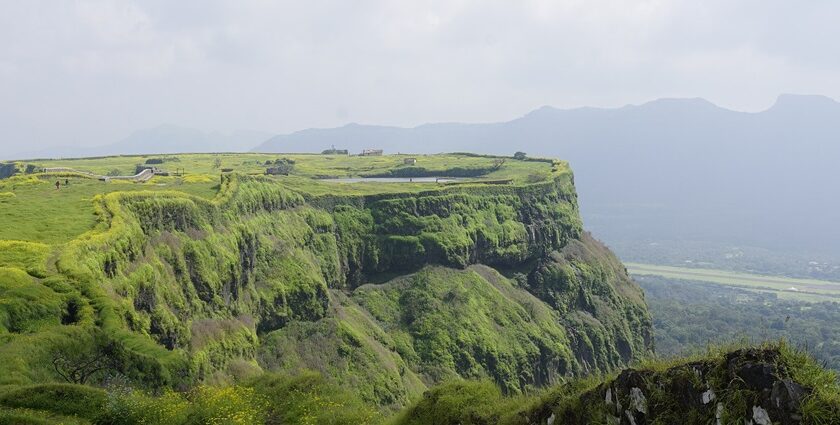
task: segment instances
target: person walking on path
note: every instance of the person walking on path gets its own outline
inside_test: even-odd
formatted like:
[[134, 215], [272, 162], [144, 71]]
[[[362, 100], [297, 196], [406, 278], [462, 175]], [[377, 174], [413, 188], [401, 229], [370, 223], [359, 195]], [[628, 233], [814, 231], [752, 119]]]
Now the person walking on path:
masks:
[[55, 186], [56, 186], [56, 190], [60, 190], [60, 181], [56, 181]]

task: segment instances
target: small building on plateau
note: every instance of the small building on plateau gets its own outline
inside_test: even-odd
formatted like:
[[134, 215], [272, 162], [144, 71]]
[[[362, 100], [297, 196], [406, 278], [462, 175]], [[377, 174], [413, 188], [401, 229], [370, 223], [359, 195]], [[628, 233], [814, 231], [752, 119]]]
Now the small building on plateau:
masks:
[[383, 150], [381, 149], [364, 149], [361, 154], [361, 156], [379, 156], [383, 155]]
[[414, 165], [417, 163], [417, 159], [415, 158], [405, 158], [404, 160], [404, 164], [407, 165]]

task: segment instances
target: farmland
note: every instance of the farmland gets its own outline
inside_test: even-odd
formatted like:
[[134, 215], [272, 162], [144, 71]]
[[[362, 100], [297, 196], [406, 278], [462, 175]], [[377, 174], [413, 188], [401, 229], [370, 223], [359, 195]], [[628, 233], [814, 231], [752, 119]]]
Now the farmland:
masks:
[[786, 299], [817, 302], [822, 301], [840, 301], [840, 282], [836, 282], [812, 279], [792, 278], [780, 276], [768, 276], [721, 270], [679, 267], [632, 263], [625, 263], [629, 273], [637, 275], [659, 276], [674, 279], [708, 282], [760, 292], [776, 293], [781, 298]]

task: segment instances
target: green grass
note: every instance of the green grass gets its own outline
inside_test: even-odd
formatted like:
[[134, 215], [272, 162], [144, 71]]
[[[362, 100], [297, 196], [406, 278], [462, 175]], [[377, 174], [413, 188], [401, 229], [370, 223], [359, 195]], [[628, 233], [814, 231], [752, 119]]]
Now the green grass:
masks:
[[840, 301], [840, 282], [825, 281], [819, 280], [760, 275], [720, 270], [666, 266], [632, 263], [625, 263], [629, 273], [639, 275], [651, 275], [684, 280], [689, 280], [715, 283], [750, 290], [775, 293], [781, 298], [812, 302], [829, 301]]
[[[64, 186], [65, 178], [39, 178], [30, 176], [0, 180], [0, 190], [15, 193], [14, 197], [0, 198], [0, 240], [14, 240], [54, 244], [65, 243], [94, 228], [97, 223], [93, 200], [95, 196], [115, 192], [175, 190], [211, 199], [216, 193], [217, 180], [177, 184], [174, 178], [158, 177], [146, 183], [113, 182], [109, 183], [83, 178], [69, 178], [69, 185]], [[60, 180], [62, 187], [59, 191], [54, 185], [55, 180]]]
[[[184, 177], [170, 177], [158, 176], [145, 183], [118, 181], [106, 183], [80, 176], [40, 175], [17, 176], [0, 182], [0, 240], [14, 240], [54, 244], [65, 243], [94, 228], [98, 222], [93, 203], [94, 196], [116, 192], [175, 190], [209, 199], [214, 197], [218, 188], [220, 169], [226, 168], [242, 174], [261, 174], [266, 170], [265, 162], [287, 157], [295, 161], [293, 175], [273, 178], [286, 187], [313, 196], [335, 195], [350, 196], [377, 194], [417, 193], [444, 188], [438, 183], [363, 183], [351, 184], [321, 181], [321, 177], [355, 177], [398, 170], [404, 167], [403, 162], [409, 155], [391, 155], [372, 157], [337, 155], [308, 155], [238, 153], [234, 154], [186, 154], [165, 156], [179, 159], [155, 165], [166, 171], [183, 171]], [[159, 155], [76, 159], [34, 160], [30, 163], [43, 168], [67, 168], [104, 175], [115, 169], [124, 175], [134, 174], [135, 166]], [[509, 179], [521, 184], [548, 179], [554, 166], [555, 173], [568, 173], [568, 167], [563, 163], [552, 164], [548, 162], [520, 161], [508, 159], [502, 167], [487, 174], [469, 180], [479, 183], [483, 180], [502, 180]], [[419, 160], [414, 166], [445, 175], [450, 169], [487, 169], [493, 166], [493, 158], [465, 155], [411, 155]], [[62, 189], [56, 190], [54, 181], [61, 181]], [[215, 168], [216, 158], [222, 162]], [[69, 185], [63, 185], [69, 177]]]
[[[429, 155], [389, 155], [368, 157], [341, 155], [237, 153], [224, 154], [189, 154], [167, 155], [167, 157], [177, 157], [179, 161], [168, 161], [155, 166], [172, 172], [179, 168], [190, 174], [218, 174], [220, 168], [230, 168], [239, 173], [264, 173], [265, 167], [264, 162], [286, 157], [295, 161], [294, 174], [309, 177], [349, 177], [383, 172], [404, 167], [404, 159], [410, 157], [418, 159], [414, 166], [441, 172], [456, 168], [486, 168], [493, 165], [493, 158], [480, 156], [457, 154]], [[35, 160], [30, 163], [46, 168], [65, 167], [103, 175], [115, 169], [126, 175], [134, 174], [135, 165], [142, 164], [149, 158], [161, 158], [159, 154], [144, 156], [124, 156], [83, 159]], [[513, 178], [523, 181], [533, 174], [547, 174], [553, 166], [548, 162], [518, 161], [508, 158], [500, 169], [486, 177], [498, 179]], [[221, 161], [219, 169], [214, 167], [217, 158]]]

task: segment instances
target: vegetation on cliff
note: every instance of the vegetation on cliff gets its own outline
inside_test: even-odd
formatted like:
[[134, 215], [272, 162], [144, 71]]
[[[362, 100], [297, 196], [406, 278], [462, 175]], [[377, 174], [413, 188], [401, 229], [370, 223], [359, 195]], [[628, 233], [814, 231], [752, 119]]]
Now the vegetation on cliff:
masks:
[[[430, 396], [462, 386], [488, 396], [533, 398], [542, 388], [567, 382], [585, 374], [607, 373], [652, 353], [651, 321], [640, 288], [629, 279], [620, 261], [582, 229], [572, 175], [565, 163], [546, 160], [513, 160], [460, 154], [420, 157], [417, 164], [444, 176], [467, 168], [479, 175], [450, 184], [424, 182], [343, 184], [321, 180], [316, 177], [406, 172], [402, 157], [288, 156], [296, 164], [288, 176], [255, 175], [277, 156], [249, 155], [184, 155], [171, 162], [187, 172], [157, 177], [145, 183], [103, 183], [70, 173], [54, 188], [55, 173], [23, 174], [0, 181], [0, 191], [16, 195], [2, 199], [4, 223], [0, 253], [0, 423], [88, 423], [374, 423], [409, 405], [420, 409]], [[145, 158], [123, 157], [68, 161], [68, 165], [37, 161], [37, 167], [71, 166], [95, 173], [144, 162]], [[32, 213], [44, 215], [44, 228], [25, 217]], [[218, 177], [211, 174], [218, 167], [235, 169]]]

